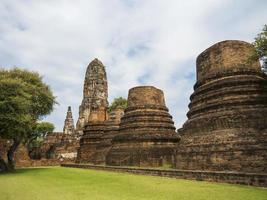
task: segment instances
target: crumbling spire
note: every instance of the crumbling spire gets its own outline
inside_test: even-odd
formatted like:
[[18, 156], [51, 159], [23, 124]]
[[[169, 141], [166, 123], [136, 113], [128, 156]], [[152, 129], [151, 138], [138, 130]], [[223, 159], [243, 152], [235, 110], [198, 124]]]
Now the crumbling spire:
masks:
[[[89, 64], [87, 68], [84, 82], [83, 99], [81, 104], [79, 108], [79, 117], [76, 125], [77, 131], [77, 132], [81, 134], [85, 124], [89, 122], [90, 118], [93, 120], [98, 120], [102, 121], [106, 120], [107, 116], [106, 111], [108, 106], [108, 102], [107, 100], [108, 96], [108, 92], [107, 79], [105, 68], [101, 61], [96, 58], [90, 63]], [[104, 111], [102, 112], [97, 112], [97, 116], [95, 112], [96, 111]], [[103, 113], [101, 114], [99, 116], [99, 113]]]
[[72, 115], [71, 106], [69, 106], [68, 109], [65, 121], [63, 130], [64, 134], [73, 134], [75, 129], [74, 124], [73, 118]]

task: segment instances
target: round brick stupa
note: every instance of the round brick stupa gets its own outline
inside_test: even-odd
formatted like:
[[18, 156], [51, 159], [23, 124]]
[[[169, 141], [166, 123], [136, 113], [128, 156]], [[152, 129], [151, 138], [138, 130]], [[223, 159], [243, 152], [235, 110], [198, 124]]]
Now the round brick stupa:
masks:
[[125, 111], [124, 115], [121, 119], [119, 134], [113, 138], [112, 147], [107, 156], [106, 160], [106, 164], [110, 165], [131, 166], [156, 166], [171, 165], [174, 157], [174, 149], [180, 137], [176, 134], [173, 120], [165, 104], [164, 95], [162, 91], [152, 86], [139, 86], [129, 90], [128, 101], [128, 106]]
[[257, 172], [267, 172], [267, 85], [267, 77], [261, 70], [259, 62], [250, 63], [249, 58], [253, 49], [251, 44], [241, 41], [223, 41], [212, 46], [199, 55], [197, 59], [197, 81], [194, 88], [194, 92], [190, 98], [191, 101], [189, 105], [188, 119], [179, 132], [181, 136], [181, 141], [177, 149], [176, 166], [178, 169], [197, 170], [222, 171]]

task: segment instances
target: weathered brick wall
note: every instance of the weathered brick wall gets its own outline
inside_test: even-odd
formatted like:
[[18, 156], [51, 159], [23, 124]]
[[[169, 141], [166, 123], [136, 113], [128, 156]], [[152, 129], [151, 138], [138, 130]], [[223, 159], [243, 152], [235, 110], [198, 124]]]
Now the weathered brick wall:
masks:
[[106, 160], [106, 156], [111, 147], [112, 143], [111, 142], [114, 136], [118, 134], [119, 125], [121, 117], [122, 117], [124, 112], [123, 109], [117, 109], [115, 110], [108, 115], [110, 115], [108, 120], [104, 121], [95, 121], [91, 122], [86, 125], [84, 130], [84, 134], [80, 141], [80, 147], [78, 150], [77, 162], [79, 163], [83, 162], [88, 163], [100, 164], [104, 164]]
[[34, 167], [49, 166], [60, 166], [62, 164], [67, 163], [71, 163], [75, 161], [71, 160], [67, 160], [51, 159], [47, 159], [43, 158], [39, 160], [31, 160], [27, 162], [20, 162], [16, 164], [16, 168]]
[[89, 163], [100, 164], [104, 162], [105, 158], [105, 156], [100, 147], [100, 143], [104, 142], [103, 141], [102, 137], [104, 136], [105, 126], [106, 126], [105, 122], [96, 122], [92, 123], [88, 123], [86, 124], [84, 129], [84, 133], [80, 141], [80, 148], [78, 149], [77, 162], [85, 162]]
[[[41, 156], [42, 158], [51, 159], [61, 159], [66, 160], [64, 159], [71, 160], [75, 160], [77, 156], [77, 150], [79, 147], [79, 138], [77, 138], [77, 135], [73, 134], [66, 134], [59, 132], [52, 132], [54, 133], [49, 133], [46, 137], [41, 148]], [[68, 158], [63, 155], [69, 156], [66, 154], [70, 154], [72, 153], [74, 157], [72, 158]]]
[[[30, 165], [31, 161], [31, 160], [28, 154], [28, 151], [25, 145], [21, 144], [17, 147], [17, 149], [14, 154], [14, 159], [17, 167], [18, 166], [26, 166]], [[1, 158], [3, 158], [6, 162], [7, 160], [7, 152], [10, 147], [12, 143], [12, 140], [0, 139], [0, 152]]]
[[31, 166], [31, 159], [30, 159], [28, 150], [26, 146], [22, 144], [20, 144], [17, 149], [14, 155], [14, 159], [16, 163], [16, 167], [20, 167]]
[[[20, 144], [17, 149], [14, 155], [14, 159], [16, 164], [16, 168], [27, 167], [49, 166], [59, 166], [60, 164], [68, 162], [68, 163], [73, 162], [76, 160], [72, 158], [64, 159], [50, 159], [42, 158], [38, 160], [36, 160], [30, 159], [28, 150], [26, 146], [22, 144]], [[12, 143], [10, 141], [2, 139], [0, 139], [0, 151], [1, 157], [5, 160], [7, 160], [7, 152], [9, 148]], [[61, 154], [62, 153], [66, 152], [66, 150], [61, 150]], [[69, 152], [69, 149], [67, 149], [67, 152]]]

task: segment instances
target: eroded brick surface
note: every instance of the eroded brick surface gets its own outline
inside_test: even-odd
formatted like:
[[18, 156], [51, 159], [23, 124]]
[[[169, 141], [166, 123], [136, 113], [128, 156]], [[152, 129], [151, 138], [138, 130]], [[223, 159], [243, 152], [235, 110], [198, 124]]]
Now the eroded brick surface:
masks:
[[[88, 121], [104, 121], [107, 119], [107, 115], [106, 108], [108, 107], [108, 103], [107, 99], [108, 95], [108, 89], [106, 73], [105, 68], [101, 61], [95, 58], [88, 66], [85, 76], [83, 94], [83, 99], [81, 104], [79, 108], [79, 117], [76, 125], [76, 129], [82, 136], [83, 132], [83, 129]], [[88, 118], [91, 117], [91, 119]]]
[[66, 134], [67, 134], [71, 135], [75, 133], [75, 128], [73, 119], [72, 114], [71, 108], [69, 105], [66, 117], [64, 124], [63, 133]]
[[119, 108], [108, 114], [110, 115], [109, 119], [101, 122], [102, 121], [92, 121], [86, 124], [85, 126], [84, 133], [80, 141], [80, 147], [78, 151], [78, 155], [77, 162], [82, 163], [104, 164], [106, 160], [106, 156], [111, 147], [113, 137], [118, 134], [120, 120], [124, 113], [123, 109]]
[[155, 87], [149, 86], [139, 86], [141, 87], [136, 87], [129, 90], [128, 101], [128, 107], [126, 108], [124, 116], [122, 117], [119, 129], [119, 134], [112, 139], [112, 147], [106, 158], [106, 164], [110, 165], [131, 166], [156, 166], [171, 165], [173, 160], [175, 146], [179, 140], [179, 136], [176, 134], [173, 120], [165, 104], [163, 92]]
[[261, 70], [258, 62], [252, 63], [247, 62], [252, 48], [250, 44], [240, 41], [225, 41], [216, 44], [204, 51], [197, 59], [197, 81], [194, 92], [190, 98], [191, 101], [189, 105], [188, 119], [179, 131], [181, 137], [181, 141], [177, 149], [176, 162], [176, 168], [181, 169], [200, 170], [254, 172], [267, 172], [267, 77]]

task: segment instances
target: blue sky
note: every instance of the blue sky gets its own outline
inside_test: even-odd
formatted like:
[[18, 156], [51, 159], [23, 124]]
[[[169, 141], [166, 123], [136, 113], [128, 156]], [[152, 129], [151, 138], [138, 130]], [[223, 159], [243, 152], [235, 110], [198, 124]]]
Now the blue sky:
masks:
[[70, 0], [0, 0], [0, 66], [6, 68], [16, 66], [39, 72], [44, 77], [44, 81], [50, 85], [55, 94], [60, 105], [56, 106], [54, 112], [44, 120], [55, 123], [57, 132], [62, 130], [68, 105], [72, 106], [75, 124], [78, 116], [78, 108], [81, 103], [84, 77], [87, 65], [93, 58], [98, 58], [106, 65], [109, 87], [109, 103], [115, 97], [121, 96], [126, 97], [130, 88], [139, 85], [153, 85], [163, 90], [165, 94], [166, 102], [174, 119], [177, 129], [185, 122], [189, 101], [189, 97], [192, 92], [195, 81], [195, 60], [198, 54], [216, 42], [229, 39], [237, 39], [252, 42], [257, 33], [261, 31], [263, 25], [267, 23], [267, 0], [189, 0], [185, 1], [175, 0]]

